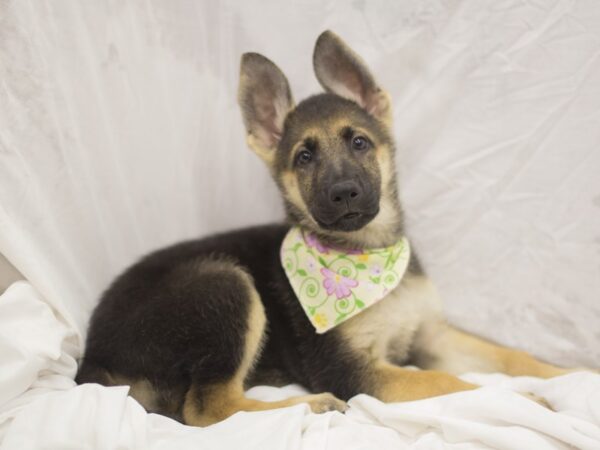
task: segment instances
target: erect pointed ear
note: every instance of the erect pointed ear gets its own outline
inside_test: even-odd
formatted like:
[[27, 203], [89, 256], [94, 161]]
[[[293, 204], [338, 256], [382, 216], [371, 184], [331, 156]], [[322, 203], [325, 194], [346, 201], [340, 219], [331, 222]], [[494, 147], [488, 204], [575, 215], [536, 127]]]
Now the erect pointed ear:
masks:
[[347, 46], [336, 34], [328, 30], [318, 36], [313, 55], [313, 63], [316, 77], [325, 90], [354, 101], [364, 108], [373, 116], [383, 121], [389, 125], [391, 121], [391, 105], [388, 94], [379, 88], [374, 78], [360, 56]]
[[268, 164], [272, 163], [276, 149], [282, 135], [285, 118], [294, 105], [289, 85], [285, 76], [275, 64], [265, 57], [256, 53], [246, 53], [241, 57], [240, 80], [238, 95], [238, 99], [247, 133], [247, 141], [249, 146]]

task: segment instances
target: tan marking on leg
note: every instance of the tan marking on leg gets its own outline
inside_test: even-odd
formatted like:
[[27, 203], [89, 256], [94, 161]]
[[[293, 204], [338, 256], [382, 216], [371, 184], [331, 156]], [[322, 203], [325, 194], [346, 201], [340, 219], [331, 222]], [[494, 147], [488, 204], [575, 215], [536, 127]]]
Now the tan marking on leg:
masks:
[[[346, 407], [344, 402], [327, 393], [294, 397], [279, 401], [267, 402], [246, 398], [242, 388], [236, 381], [227, 383], [213, 386], [208, 389], [203, 389], [200, 394], [194, 385], [186, 395], [183, 410], [183, 419], [186, 424], [197, 426], [207, 426], [223, 420], [240, 411], [261, 411], [287, 407], [307, 402], [313, 412], [318, 413], [335, 410], [344, 411]], [[202, 397], [198, 401], [198, 395]]]
[[397, 402], [418, 400], [462, 391], [476, 389], [478, 386], [463, 381], [449, 374], [436, 371], [423, 371], [406, 369], [384, 362], [379, 362], [375, 368], [375, 380], [376, 384], [375, 393], [376, 397], [385, 402]]
[[570, 370], [552, 365], [538, 360], [526, 352], [507, 348], [501, 348], [501, 353], [503, 357], [506, 373], [513, 376], [526, 375], [544, 378], [549, 378], [566, 374], [570, 372]]
[[525, 352], [504, 347], [467, 333], [440, 322], [428, 324], [420, 331], [416, 343], [417, 363], [424, 368], [431, 368], [457, 374], [469, 371], [490, 372], [502, 372], [512, 376], [532, 376], [548, 378], [569, 373], [570, 370], [554, 366], [540, 361]]
[[245, 338], [245, 348], [244, 355], [234, 378], [242, 387], [244, 381], [260, 354], [266, 325], [266, 316], [260, 296], [256, 290], [253, 281], [249, 275], [240, 269], [240, 274], [246, 279], [250, 303], [248, 319], [248, 327]]

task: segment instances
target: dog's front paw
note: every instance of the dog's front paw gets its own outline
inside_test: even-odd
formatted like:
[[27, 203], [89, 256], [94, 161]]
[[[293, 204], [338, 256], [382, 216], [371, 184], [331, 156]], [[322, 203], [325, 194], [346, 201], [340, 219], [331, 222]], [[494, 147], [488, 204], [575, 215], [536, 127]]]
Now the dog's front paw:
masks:
[[555, 411], [545, 398], [536, 395], [528, 392], [523, 393], [522, 391], [521, 395], [533, 401], [550, 410]]
[[335, 411], [344, 412], [347, 408], [347, 404], [330, 393], [323, 393], [319, 394], [312, 395], [307, 398], [307, 402], [314, 413], [323, 413], [329, 411]]

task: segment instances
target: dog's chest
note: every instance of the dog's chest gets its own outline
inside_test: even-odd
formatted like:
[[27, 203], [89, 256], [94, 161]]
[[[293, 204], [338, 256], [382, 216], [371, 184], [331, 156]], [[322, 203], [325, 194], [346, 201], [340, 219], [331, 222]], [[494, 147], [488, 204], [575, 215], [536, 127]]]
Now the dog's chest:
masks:
[[412, 342], [417, 331], [423, 324], [431, 320], [439, 320], [441, 316], [441, 305], [436, 290], [426, 277], [407, 274], [399, 286], [381, 301], [339, 326], [339, 332], [343, 334], [344, 339], [354, 350], [367, 353], [370, 358], [377, 359], [388, 359], [396, 361], [403, 361], [407, 358]]

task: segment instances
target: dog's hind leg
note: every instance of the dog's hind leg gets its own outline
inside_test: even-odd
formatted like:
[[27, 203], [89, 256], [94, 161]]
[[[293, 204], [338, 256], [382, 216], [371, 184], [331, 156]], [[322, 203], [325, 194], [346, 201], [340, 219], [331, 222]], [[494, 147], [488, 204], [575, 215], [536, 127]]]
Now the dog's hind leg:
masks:
[[[314, 413], [335, 410], [344, 411], [345, 403], [328, 393], [296, 397], [274, 402], [265, 402], [247, 398], [244, 394], [244, 381], [259, 355], [266, 324], [266, 318], [262, 303], [251, 278], [241, 269], [232, 264], [230, 270], [220, 272], [218, 283], [229, 288], [223, 290], [222, 295], [228, 295], [227, 301], [243, 302], [246, 306], [237, 310], [245, 312], [247, 317], [245, 331], [239, 335], [243, 338], [239, 344], [242, 348], [231, 348], [231, 357], [236, 359], [234, 372], [223, 379], [207, 381], [202, 368], [211, 366], [210, 356], [200, 364], [196, 372], [191, 374], [191, 385], [185, 396], [182, 411], [182, 416], [185, 423], [190, 425], [205, 426], [222, 420], [239, 411], [255, 411], [272, 409], [290, 406], [302, 403], [308, 403]], [[226, 318], [214, 318], [220, 321], [220, 327], [227, 327]], [[214, 330], [227, 336], [228, 330]], [[237, 341], [231, 344], [237, 347]], [[222, 351], [229, 352], [225, 347]], [[238, 298], [232, 299], [232, 294]], [[231, 288], [236, 287], [235, 293]], [[219, 311], [215, 310], [217, 316]]]

